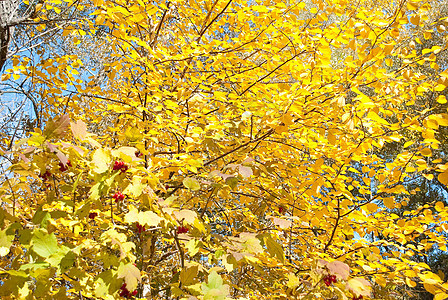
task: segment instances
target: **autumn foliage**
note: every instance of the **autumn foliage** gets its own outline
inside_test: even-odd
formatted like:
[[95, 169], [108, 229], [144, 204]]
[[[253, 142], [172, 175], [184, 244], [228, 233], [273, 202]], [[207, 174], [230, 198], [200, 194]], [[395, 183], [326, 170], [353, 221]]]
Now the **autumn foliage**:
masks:
[[[436, 105], [447, 108], [442, 96], [448, 82], [448, 73], [436, 65], [437, 56], [446, 50], [446, 44], [423, 50], [418, 36], [425, 27], [430, 6], [424, 1], [326, 1], [156, 1], [50, 0], [41, 9], [40, 18], [72, 5], [87, 15], [64, 29], [64, 37], [76, 46], [95, 43], [107, 52], [108, 59], [102, 63], [104, 81], [96, 81], [99, 70], [85, 71], [89, 63], [85, 57], [60, 52], [40, 61], [17, 55], [15, 65], [1, 76], [4, 81], [13, 76], [30, 78], [42, 87], [34, 91], [41, 101], [45, 126], [35, 129], [4, 154], [14, 158], [0, 190], [3, 204], [0, 210], [0, 294], [2, 298], [153, 299], [392, 299], [421, 283], [438, 300], [448, 298], [448, 285], [424, 263], [415, 262], [412, 257], [434, 246], [445, 252], [448, 210], [440, 201], [398, 214], [396, 208], [405, 207], [409, 181], [422, 176], [448, 184], [448, 163], [432, 157], [439, 149], [438, 129], [448, 125], [448, 115], [413, 105], [430, 94], [440, 100]], [[381, 155], [382, 148], [393, 143], [400, 149], [393, 157]], [[431, 75], [421, 73], [418, 66], [426, 66], [434, 70]], [[438, 21], [438, 34], [444, 34], [445, 19]]]

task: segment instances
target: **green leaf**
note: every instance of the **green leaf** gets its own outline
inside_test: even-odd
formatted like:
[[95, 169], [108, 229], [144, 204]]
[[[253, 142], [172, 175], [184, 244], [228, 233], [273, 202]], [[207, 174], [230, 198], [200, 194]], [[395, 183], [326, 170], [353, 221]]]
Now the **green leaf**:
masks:
[[229, 286], [227, 285], [223, 285], [223, 281], [220, 275], [218, 275], [216, 271], [213, 271], [209, 274], [208, 279], [208, 283], [202, 283], [202, 291], [204, 296], [203, 300], [222, 300], [226, 299], [227, 295], [229, 295]]
[[282, 246], [278, 243], [269, 235], [268, 235], [264, 237], [264, 240], [268, 251], [271, 256], [276, 257], [283, 263], [284, 263], [284, 259], [285, 259], [283, 250]]
[[46, 262], [50, 263], [50, 265], [54, 267], [58, 267], [61, 263], [62, 260], [70, 250], [68, 247], [63, 246], [61, 247], [60, 247], [58, 251], [45, 259]]
[[231, 176], [233, 177], [229, 177], [225, 179], [226, 184], [230, 186], [234, 190], [238, 183], [238, 178]]
[[130, 263], [128, 264], [120, 264], [119, 268], [118, 269], [118, 278], [124, 278], [127, 288], [129, 291], [133, 291], [137, 288], [138, 282], [142, 281], [141, 280], [141, 277], [140, 270], [132, 264]]
[[14, 239], [14, 236], [12, 235], [8, 235], [6, 234], [6, 230], [2, 230], [1, 232], [0, 230], [0, 256], [4, 256], [8, 254], [10, 250], [10, 248]]
[[32, 222], [37, 225], [37, 224], [41, 225], [42, 228], [46, 228], [46, 225], [48, 221], [51, 217], [50, 213], [46, 212], [48, 211], [43, 211], [40, 207], [35, 213], [33, 217]]
[[36, 230], [31, 240], [31, 243], [33, 247], [33, 251], [35, 252], [42, 257], [46, 258], [57, 252], [58, 252], [59, 249], [56, 237], [52, 234], [48, 234], [46, 231], [42, 230]]
[[183, 182], [184, 186], [193, 191], [196, 191], [200, 189], [200, 185], [198, 181], [196, 179], [189, 177], [188, 177], [183, 180]]

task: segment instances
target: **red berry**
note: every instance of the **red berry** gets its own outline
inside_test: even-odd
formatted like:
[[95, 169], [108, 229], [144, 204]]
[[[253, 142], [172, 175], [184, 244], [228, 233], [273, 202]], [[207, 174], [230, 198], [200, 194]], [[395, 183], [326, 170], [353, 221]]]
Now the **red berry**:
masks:
[[67, 168], [72, 166], [70, 161], [68, 160], [66, 164], [64, 165], [61, 161], [59, 164], [59, 170], [62, 172], [64, 172], [68, 170], [69, 169]]
[[119, 161], [115, 161], [113, 166], [113, 170], [120, 170], [123, 164], [123, 162]]
[[51, 175], [51, 173], [47, 170], [46, 169], [45, 173], [39, 175], [40, 179], [41, 177], [43, 181], [46, 181]]
[[278, 209], [278, 212], [281, 214], [283, 214], [286, 210], [284, 206], [280, 206]]
[[88, 217], [91, 219], [93, 219], [98, 216], [98, 213], [94, 212], [91, 212], [91, 214], [90, 212]]
[[189, 229], [183, 226], [179, 226], [178, 228], [177, 226], [177, 234], [188, 233]]
[[136, 151], [135, 154], [136, 157], [141, 157], [143, 155], [140, 151]]
[[113, 166], [113, 170], [116, 171], [116, 170], [120, 170], [122, 173], [127, 171], [128, 169], [128, 167], [124, 162], [120, 161], [115, 161]]
[[141, 225], [138, 223], [136, 223], [136, 227], [139, 234], [145, 231], [145, 225]]
[[125, 195], [123, 194], [119, 191], [115, 193], [112, 197], [114, 200], [115, 198], [115, 202], [121, 201], [125, 199]]
[[135, 290], [132, 292], [129, 291], [126, 286], [126, 283], [125, 283], [120, 287], [120, 291], [121, 290], [119, 294], [121, 297], [128, 298], [132, 298], [133, 296], [137, 295], [137, 290]]
[[324, 277], [323, 280], [326, 286], [330, 286], [332, 283], [336, 283], [337, 282], [336, 277], [335, 275], [331, 275]]

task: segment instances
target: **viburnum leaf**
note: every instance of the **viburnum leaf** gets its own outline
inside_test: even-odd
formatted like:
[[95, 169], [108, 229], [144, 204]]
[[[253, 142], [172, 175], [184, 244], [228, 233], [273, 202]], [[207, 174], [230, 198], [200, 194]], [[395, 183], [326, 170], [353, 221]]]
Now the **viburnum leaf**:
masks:
[[131, 159], [136, 159], [135, 153], [138, 151], [135, 147], [121, 147], [117, 149], [112, 151], [112, 153], [114, 157], [118, 157], [124, 160], [129, 162], [133, 160]]
[[67, 165], [68, 161], [68, 160], [67, 156], [63, 153], [61, 151], [57, 150], [56, 152], [56, 156], [58, 157], [60, 161], [64, 166]]
[[197, 254], [200, 249], [200, 246], [201, 242], [195, 239], [191, 239], [191, 240], [187, 242], [185, 246], [187, 250], [189, 255], [192, 257]]
[[66, 114], [58, 118], [48, 121], [43, 133], [47, 138], [54, 137], [59, 137], [63, 135], [68, 128], [70, 121], [68, 114]]
[[145, 211], [139, 213], [139, 223], [143, 225], [153, 226], [157, 226], [163, 219], [152, 211]]
[[6, 230], [2, 230], [1, 232], [0, 230], [0, 256], [4, 256], [8, 254], [10, 250], [10, 248], [14, 239], [14, 236], [12, 235], [8, 235], [6, 234]]
[[126, 284], [126, 288], [130, 291], [134, 291], [137, 287], [139, 281], [140, 282], [141, 281], [141, 277], [140, 270], [135, 266], [131, 263], [125, 264], [121, 263], [118, 269], [118, 278], [124, 278]]
[[263, 251], [263, 247], [261, 246], [260, 241], [255, 235], [255, 234], [245, 232], [247, 233], [241, 233], [239, 239], [242, 243], [243, 249], [246, 250], [251, 253], [259, 253]]
[[286, 229], [291, 227], [292, 221], [282, 218], [281, 218], [270, 216], [269, 219], [271, 219], [274, 224], [274, 225], [278, 226], [283, 229]]
[[71, 129], [72, 132], [74, 137], [82, 141], [83, 140], [87, 137], [89, 133], [87, 131], [87, 125], [81, 120], [77, 120], [76, 122], [72, 122], [70, 123]]
[[276, 257], [277, 257], [280, 262], [284, 263], [284, 260], [285, 258], [282, 246], [273, 239], [270, 235], [266, 235], [265, 237], [264, 235], [264, 241], [268, 251], [271, 256]]
[[33, 247], [32, 250], [42, 257], [46, 258], [55, 253], [59, 250], [57, 240], [54, 234], [49, 234], [43, 230], [41, 229], [35, 231], [31, 240], [31, 243]]
[[364, 279], [359, 277], [357, 277], [350, 279], [347, 283], [347, 288], [351, 291], [356, 295], [366, 296], [370, 296], [371, 292], [371, 285], [368, 281]]
[[129, 212], [125, 214], [124, 220], [129, 224], [131, 224], [135, 222], [139, 222], [139, 212], [135, 206], [133, 205], [129, 205], [128, 208]]
[[194, 224], [195, 220], [197, 217], [197, 213], [191, 210], [187, 210], [183, 209], [185, 210], [175, 211], [173, 213], [177, 220], [181, 221], [182, 220], [187, 223], [190, 224]]
[[105, 172], [109, 170], [111, 159], [109, 152], [104, 149], [101, 148], [96, 150], [95, 151], [92, 156], [93, 170], [95, 173], [100, 174]]
[[223, 285], [223, 281], [221, 277], [216, 271], [212, 271], [209, 275], [208, 278], [208, 282], [206, 283], [202, 283], [202, 292], [204, 296], [203, 300], [222, 300], [226, 299], [227, 295], [229, 295], [229, 286], [225, 284], [226, 285]]
[[330, 273], [330, 274], [335, 275], [345, 280], [347, 279], [350, 273], [350, 269], [348, 265], [340, 261], [335, 261], [331, 262], [326, 265]]
[[141, 225], [153, 226], [157, 226], [163, 218], [159, 217], [158, 215], [151, 211], [145, 211], [143, 212], [138, 210], [135, 206], [131, 205], [128, 207], [129, 211], [129, 212], [125, 214], [124, 220], [129, 224], [136, 223], [136, 222], [140, 224]]
[[181, 270], [180, 277], [180, 281], [181, 281], [183, 285], [189, 285], [193, 283], [198, 273], [199, 267], [198, 265], [192, 265], [190, 266], [185, 268]]
[[142, 178], [139, 176], [134, 176], [132, 182], [127, 186], [123, 192], [123, 193], [134, 196], [135, 197], [139, 197], [142, 193], [146, 186], [147, 185], [142, 183]]

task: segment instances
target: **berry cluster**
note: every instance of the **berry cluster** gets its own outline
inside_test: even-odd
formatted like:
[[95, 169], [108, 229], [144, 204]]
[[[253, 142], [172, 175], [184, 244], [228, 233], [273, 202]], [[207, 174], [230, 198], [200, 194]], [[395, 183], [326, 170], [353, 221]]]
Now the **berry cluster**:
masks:
[[45, 172], [45, 173], [38, 175], [41, 179], [42, 178], [43, 181], [45, 181], [50, 178], [51, 174], [47, 169]]
[[336, 277], [335, 275], [329, 275], [325, 277], [324, 276], [323, 280], [326, 286], [330, 286], [332, 283], [336, 283], [337, 282]]
[[114, 171], [119, 170], [123, 173], [127, 171], [128, 170], [128, 166], [122, 161], [115, 161], [113, 167], [113, 169]]
[[362, 300], [363, 298], [363, 296], [361, 295], [357, 296], [353, 296], [352, 299], [353, 300]]
[[144, 155], [139, 151], [136, 151], [135, 154], [136, 157], [138, 158]]
[[284, 206], [279, 206], [278, 210], [279, 214], [281, 214], [285, 213], [286, 210]]
[[96, 212], [90, 212], [88, 217], [91, 219], [96, 219], [94, 218], [98, 216], [98, 213]]
[[188, 233], [189, 229], [187, 227], [183, 226], [179, 226], [178, 228], [177, 226], [177, 234]]
[[118, 294], [122, 297], [126, 298], [130, 298], [136, 295], [137, 294], [137, 290], [135, 290], [132, 292], [129, 291], [126, 286], [126, 283], [124, 283], [120, 288], [120, 293]]
[[59, 164], [59, 169], [62, 173], [63, 172], [67, 171], [69, 167], [72, 167], [72, 165], [70, 161], [68, 160], [67, 164], [64, 165], [61, 161]]
[[139, 234], [140, 234], [145, 231], [145, 225], [142, 225], [138, 223], [136, 223], [136, 227]]
[[111, 197], [116, 200], [114, 201], [116, 202], [121, 201], [125, 199], [125, 195], [123, 194], [119, 191], [118, 191]]

